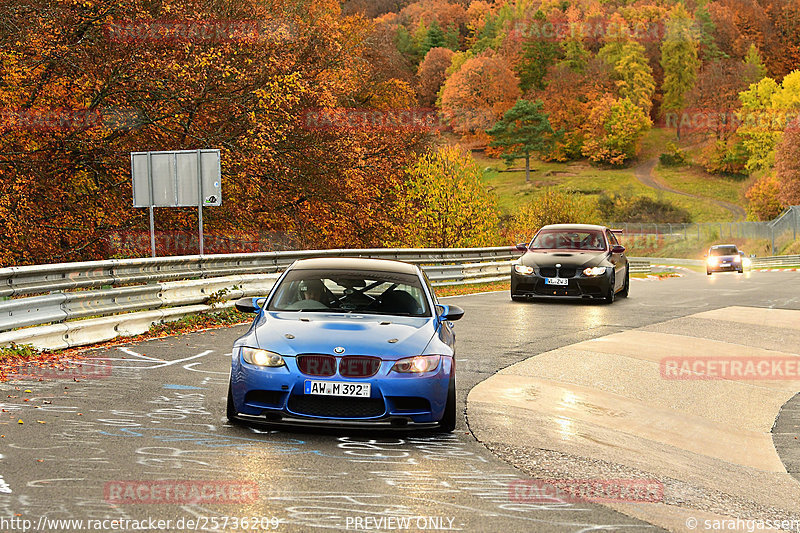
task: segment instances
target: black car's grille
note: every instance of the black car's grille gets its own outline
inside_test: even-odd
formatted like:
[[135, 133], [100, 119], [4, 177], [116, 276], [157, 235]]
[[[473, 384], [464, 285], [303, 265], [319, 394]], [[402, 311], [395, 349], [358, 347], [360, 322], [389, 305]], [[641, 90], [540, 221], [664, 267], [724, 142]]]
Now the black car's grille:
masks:
[[576, 268], [570, 267], [563, 267], [559, 268], [551, 267], [544, 267], [539, 269], [540, 276], [554, 278], [552, 277], [570, 278], [575, 277], [577, 271]]
[[383, 399], [373, 398], [346, 398], [312, 395], [291, 395], [287, 407], [289, 411], [298, 414], [312, 416], [344, 418], [368, 418], [382, 416], [385, 411], [385, 405]]

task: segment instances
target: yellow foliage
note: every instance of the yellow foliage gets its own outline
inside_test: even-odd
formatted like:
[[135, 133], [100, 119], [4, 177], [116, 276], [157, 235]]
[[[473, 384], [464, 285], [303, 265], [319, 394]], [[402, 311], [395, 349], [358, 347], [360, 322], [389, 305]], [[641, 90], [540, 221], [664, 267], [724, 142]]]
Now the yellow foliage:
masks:
[[399, 220], [397, 233], [384, 244], [391, 246], [426, 247], [430, 246], [443, 248], [489, 246], [497, 244], [499, 240], [499, 212], [496, 199], [484, 186], [480, 178], [481, 172], [469, 154], [455, 147], [445, 147], [421, 156], [406, 172], [407, 180], [398, 192], [398, 203], [395, 209], [395, 215]]
[[554, 189], [545, 189], [534, 197], [530, 202], [522, 206], [507, 227], [506, 234], [511, 242], [529, 242], [537, 231], [543, 226], [550, 224], [571, 223], [577, 223], [596, 224], [600, 222], [598, 212], [594, 203], [589, 200], [574, 193], [561, 192]]

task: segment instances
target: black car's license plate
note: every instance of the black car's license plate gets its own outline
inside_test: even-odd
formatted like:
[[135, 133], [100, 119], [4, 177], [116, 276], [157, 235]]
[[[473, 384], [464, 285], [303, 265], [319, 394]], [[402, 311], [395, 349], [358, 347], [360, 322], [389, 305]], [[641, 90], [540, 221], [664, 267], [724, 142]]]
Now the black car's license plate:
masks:
[[548, 285], [563, 286], [567, 286], [568, 284], [568, 279], [566, 278], [545, 278], [545, 284]]

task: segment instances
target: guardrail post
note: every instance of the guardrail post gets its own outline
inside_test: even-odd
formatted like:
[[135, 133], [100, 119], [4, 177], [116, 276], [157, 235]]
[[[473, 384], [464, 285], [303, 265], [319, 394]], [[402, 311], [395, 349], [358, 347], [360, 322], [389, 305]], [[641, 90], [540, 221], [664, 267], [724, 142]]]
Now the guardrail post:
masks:
[[775, 231], [773, 226], [771, 229], [771, 255], [774, 256], [775, 254]]

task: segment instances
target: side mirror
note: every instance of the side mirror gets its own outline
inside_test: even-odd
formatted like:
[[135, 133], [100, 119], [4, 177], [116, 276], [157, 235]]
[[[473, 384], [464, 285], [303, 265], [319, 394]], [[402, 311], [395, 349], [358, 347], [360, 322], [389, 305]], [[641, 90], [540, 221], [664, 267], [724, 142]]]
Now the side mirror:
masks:
[[442, 320], [456, 321], [462, 318], [464, 314], [464, 310], [459, 307], [455, 305], [437, 305], [436, 308], [438, 316]]
[[610, 251], [614, 254], [623, 254], [625, 251], [625, 247], [620, 245], [614, 245]]
[[235, 307], [238, 311], [246, 313], [258, 313], [262, 309], [263, 301], [259, 305], [259, 301], [264, 299], [262, 298], [250, 297], [246, 297], [240, 299], [235, 302]]
[[525, 252], [528, 250], [528, 246], [527, 243], [519, 243], [515, 245], [514, 249], [518, 251]]

